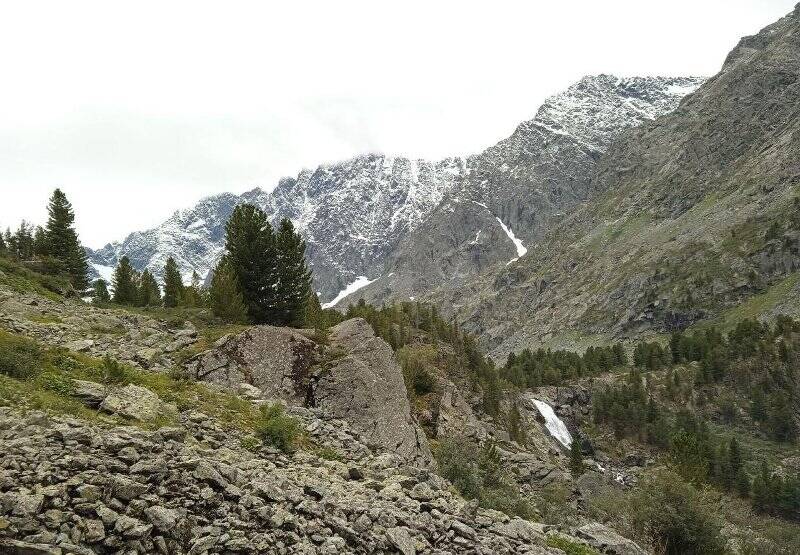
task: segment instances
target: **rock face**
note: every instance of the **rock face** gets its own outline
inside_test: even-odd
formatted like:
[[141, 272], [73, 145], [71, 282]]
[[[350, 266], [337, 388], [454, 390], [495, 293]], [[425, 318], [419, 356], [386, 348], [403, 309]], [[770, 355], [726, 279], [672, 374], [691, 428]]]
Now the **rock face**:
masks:
[[[720, 72], [683, 100], [675, 110], [619, 136], [600, 158], [587, 185], [587, 200], [542, 237], [524, 258], [463, 287], [432, 296], [441, 307], [453, 307], [457, 319], [479, 334], [498, 360], [526, 346], [548, 344], [566, 330], [578, 330], [588, 337], [628, 336], [682, 328], [697, 320], [718, 315], [726, 309], [778, 284], [794, 271], [798, 249], [795, 197], [800, 175], [796, 161], [800, 151], [800, 120], [795, 116], [800, 97], [800, 8], [753, 37], [744, 38], [729, 56]], [[796, 287], [786, 287], [775, 297], [796, 305], [800, 294]], [[768, 313], [774, 308], [766, 302], [761, 309]]]
[[442, 275], [468, 277], [490, 265], [512, 259], [518, 251], [498, 219], [524, 241], [532, 241], [586, 195], [588, 181], [599, 154], [623, 131], [675, 108], [679, 100], [702, 81], [694, 78], [644, 78], [622, 79], [601, 74], [585, 78], [562, 93], [547, 100], [534, 119], [520, 125], [512, 136], [476, 156], [430, 161], [371, 154], [301, 172], [296, 177], [282, 179], [270, 194], [258, 188], [239, 196], [224, 194], [202, 200], [195, 207], [177, 212], [158, 228], [130, 234], [125, 240], [89, 253], [97, 273], [108, 273], [122, 255], [128, 255], [136, 269], [148, 268], [159, 277], [167, 257], [173, 255], [187, 280], [193, 270], [205, 277], [221, 255], [225, 223], [236, 204], [246, 201], [262, 207], [273, 221], [288, 216], [308, 241], [307, 255], [322, 302], [328, 302], [360, 276], [381, 280], [376, 285], [384, 298], [414, 295], [433, 289]]
[[364, 319], [356, 318], [341, 323], [331, 329], [330, 340], [332, 350], [339, 350], [344, 354], [329, 362], [314, 380], [311, 403], [333, 417], [345, 420], [354, 428], [362, 432], [369, 442], [392, 452], [413, 463], [428, 466], [432, 464], [432, 456], [424, 433], [412, 418], [401, 371], [388, 344], [374, 335], [372, 328]]
[[[223, 429], [198, 412], [182, 416], [182, 435], [172, 429], [145, 431], [132, 428], [100, 428], [71, 419], [46, 417], [39, 412], [25, 416], [2, 407], [0, 411], [0, 441], [4, 447], [0, 463], [0, 552], [14, 554], [100, 554], [123, 553], [176, 555], [210, 553], [355, 554], [403, 552], [439, 555], [454, 553], [520, 553], [557, 555], [560, 551], [545, 547], [545, 527], [490, 510], [478, 509], [451, 493], [449, 484], [434, 474], [408, 468], [401, 470], [383, 455], [364, 454], [359, 460], [329, 461], [301, 451], [291, 457], [266, 449], [253, 453], [242, 448], [237, 433]], [[301, 408], [306, 427], [318, 430], [328, 425]], [[333, 431], [331, 437], [340, 436], [345, 430]], [[348, 437], [350, 446], [359, 440]]]
[[316, 407], [329, 417], [347, 421], [352, 428], [362, 433], [369, 443], [399, 456], [408, 463], [429, 467], [433, 460], [424, 434], [412, 417], [401, 370], [389, 345], [375, 335], [366, 320], [358, 318], [343, 322], [330, 330], [329, 346], [323, 351], [312, 341], [295, 330], [266, 326], [255, 326], [237, 335], [222, 337], [213, 348], [196, 356], [187, 363], [187, 370], [193, 377], [235, 389], [242, 383], [257, 387], [264, 399], [280, 399], [291, 405]]
[[212, 349], [197, 356], [187, 364], [187, 370], [196, 379], [214, 383], [233, 389], [244, 383], [259, 388], [265, 398], [283, 399], [294, 404], [305, 404], [309, 393], [309, 370], [317, 362], [319, 356], [317, 344], [292, 329], [267, 326], [254, 326], [237, 335], [227, 335], [218, 340]]

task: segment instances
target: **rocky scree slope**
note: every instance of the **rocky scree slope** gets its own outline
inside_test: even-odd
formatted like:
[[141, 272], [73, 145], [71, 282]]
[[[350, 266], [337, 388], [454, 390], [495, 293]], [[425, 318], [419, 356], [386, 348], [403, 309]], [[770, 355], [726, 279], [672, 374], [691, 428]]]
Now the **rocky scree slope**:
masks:
[[[287, 413], [298, 421], [306, 438], [301, 449], [288, 455], [259, 442], [248, 427], [203, 412], [209, 403], [172, 402], [176, 392], [153, 391], [142, 385], [107, 385], [75, 379], [68, 394], [100, 412], [89, 421], [34, 410], [12, 399], [0, 399], [0, 486], [0, 552], [13, 554], [200, 553], [560, 553], [545, 546], [551, 533], [612, 553], [644, 553], [636, 545], [594, 521], [561, 530], [482, 509], [453, 494], [451, 485], [431, 471], [428, 446], [411, 419], [400, 372], [388, 346], [357, 320], [346, 321], [332, 330], [327, 355], [296, 331], [264, 326], [221, 338], [214, 347], [188, 362], [219, 402], [241, 413], [255, 413], [259, 404], [284, 401]], [[75, 301], [49, 304], [35, 294], [25, 294], [17, 304], [4, 299], [2, 327], [41, 324], [59, 313], [58, 332], [34, 331], [42, 343], [59, 346], [98, 311]], [[97, 328], [94, 349], [116, 336], [116, 329]], [[122, 311], [104, 310], [101, 317], [127, 322]], [[159, 320], [145, 319], [146, 325], [170, 338]], [[137, 349], [136, 339], [125, 337], [126, 348]]]
[[[190, 209], [179, 211], [158, 228], [131, 234], [123, 241], [89, 253], [96, 270], [107, 275], [122, 255], [127, 255], [138, 270], [147, 267], [159, 277], [168, 256], [173, 256], [187, 279], [193, 270], [206, 277], [222, 251], [225, 223], [236, 203], [247, 202], [262, 206], [273, 221], [288, 216], [308, 241], [308, 260], [314, 272], [315, 287], [326, 303], [361, 276], [374, 280], [384, 275], [380, 287], [395, 297], [423, 292], [443, 274], [469, 276], [489, 265], [510, 260], [519, 251], [499, 224], [498, 218], [524, 241], [532, 241], [586, 196], [587, 180], [598, 156], [621, 131], [676, 108], [680, 99], [703, 80], [692, 78], [640, 78], [624, 79], [603, 75], [586, 78], [546, 102], [533, 120], [521, 124], [511, 137], [475, 156], [431, 161], [371, 154], [301, 172], [296, 178], [283, 178], [271, 194], [257, 188], [240, 196], [225, 194], [205, 199]], [[393, 271], [398, 279], [387, 281]]]
[[577, 331], [587, 337], [632, 336], [684, 327], [704, 318], [726, 323], [731, 307], [744, 303], [738, 310], [743, 316], [769, 314], [779, 301], [796, 313], [800, 294], [794, 272], [800, 262], [797, 196], [800, 107], [800, 13], [799, 9], [754, 36], [743, 39], [726, 60], [721, 72], [684, 100], [676, 110], [619, 137], [600, 159], [589, 187], [591, 199], [568, 216], [517, 263], [456, 290], [444, 291], [436, 298], [444, 306], [454, 307], [457, 317], [482, 337], [495, 356], [502, 358], [511, 350], [568, 339], [568, 332]]

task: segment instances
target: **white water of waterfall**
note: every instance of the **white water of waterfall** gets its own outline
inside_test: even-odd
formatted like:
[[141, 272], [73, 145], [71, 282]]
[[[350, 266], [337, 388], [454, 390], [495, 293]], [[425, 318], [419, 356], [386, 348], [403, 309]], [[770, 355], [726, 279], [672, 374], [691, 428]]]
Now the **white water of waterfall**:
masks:
[[545, 426], [549, 433], [560, 443], [566, 448], [570, 447], [572, 442], [572, 438], [570, 433], [563, 421], [556, 415], [552, 407], [546, 402], [536, 399], [531, 399], [536, 407], [545, 420]]

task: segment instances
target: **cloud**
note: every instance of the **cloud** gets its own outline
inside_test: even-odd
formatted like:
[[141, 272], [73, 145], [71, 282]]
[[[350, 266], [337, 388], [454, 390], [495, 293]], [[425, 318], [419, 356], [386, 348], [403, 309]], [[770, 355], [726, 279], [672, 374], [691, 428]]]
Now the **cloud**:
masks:
[[429, 158], [476, 152], [511, 133], [518, 123], [531, 117], [542, 100], [588, 73], [647, 74], [713, 74], [741, 35], [751, 33], [791, 10], [794, 0], [646, 3], [623, 0], [612, 2], [407, 2], [396, 4], [346, 1], [267, 3], [139, 2], [127, 5], [105, 2], [15, 2], [0, 6], [0, 187], [0, 226], [16, 225], [22, 217], [41, 223], [48, 194], [56, 186], [62, 186], [77, 208], [80, 236], [92, 247], [156, 223], [207, 194], [273, 186], [281, 176], [371, 150]]

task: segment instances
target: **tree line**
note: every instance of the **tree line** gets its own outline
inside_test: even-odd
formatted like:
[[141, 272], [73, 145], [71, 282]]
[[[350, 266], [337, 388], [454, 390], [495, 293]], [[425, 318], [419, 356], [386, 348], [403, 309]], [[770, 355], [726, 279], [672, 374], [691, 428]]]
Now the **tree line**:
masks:
[[262, 210], [252, 204], [243, 204], [236, 207], [226, 225], [225, 252], [213, 270], [208, 290], [201, 287], [200, 278], [195, 271], [189, 285], [185, 285], [175, 258], [167, 258], [163, 271], [163, 294], [154, 276], [148, 269], [138, 272], [134, 269], [128, 257], [122, 257], [114, 271], [112, 282], [113, 295], [109, 293], [108, 284], [102, 279], [95, 281], [95, 299], [100, 303], [112, 302], [117, 304], [134, 306], [193, 307], [209, 307], [214, 315], [226, 322], [299, 326], [308, 324], [317, 325], [323, 311], [316, 296], [311, 289], [311, 273], [305, 260], [306, 244], [289, 219], [284, 218], [275, 230]]
[[8, 228], [0, 236], [0, 254], [25, 262], [35, 261], [40, 262], [40, 269], [49, 274], [59, 274], [67, 276], [73, 288], [82, 293], [88, 286], [88, 266], [86, 253], [79, 240], [75, 225], [75, 215], [71, 204], [61, 189], [55, 189], [50, 198], [47, 206], [48, 218], [45, 226], [35, 226], [23, 220], [14, 233]]

